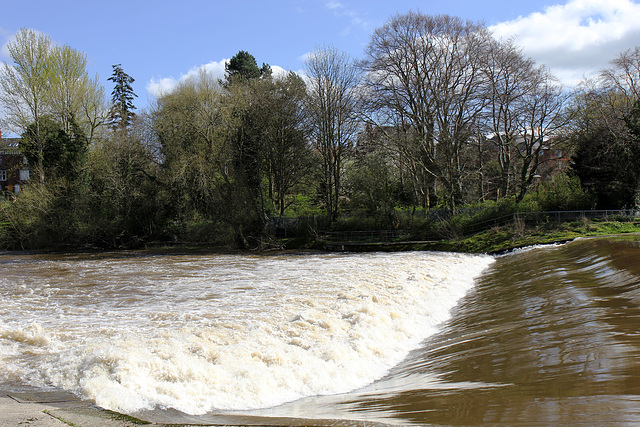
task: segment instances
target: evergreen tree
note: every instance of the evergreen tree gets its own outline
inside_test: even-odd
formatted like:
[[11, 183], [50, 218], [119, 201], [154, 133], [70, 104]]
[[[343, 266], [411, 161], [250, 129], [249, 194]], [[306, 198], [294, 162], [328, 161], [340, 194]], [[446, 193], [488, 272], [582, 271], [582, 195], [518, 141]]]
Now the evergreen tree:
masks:
[[133, 105], [133, 99], [138, 96], [135, 94], [131, 85], [136, 80], [125, 72], [119, 63], [113, 66], [113, 74], [108, 80], [115, 84], [112, 94], [112, 106], [109, 113], [108, 123], [113, 130], [126, 130], [131, 124], [136, 115], [133, 111], [137, 108]]
[[234, 79], [238, 78], [242, 80], [248, 80], [271, 75], [271, 69], [269, 65], [265, 63], [259, 68], [254, 56], [245, 51], [239, 51], [235, 56], [231, 58], [225, 66], [228, 82]]
[[235, 124], [230, 140], [232, 172], [231, 171], [232, 183], [231, 190], [234, 195], [234, 214], [233, 221], [237, 242], [241, 247], [249, 244], [246, 238], [258, 235], [264, 227], [265, 213], [264, 199], [261, 192], [264, 169], [264, 142], [262, 138], [263, 124], [259, 119], [262, 107], [259, 101], [260, 85], [268, 83], [271, 79], [262, 79], [271, 75], [271, 68], [265, 64], [259, 68], [254, 57], [246, 51], [240, 51], [225, 66], [227, 74], [224, 85], [228, 90], [233, 120]]
[[572, 157], [572, 169], [580, 179], [584, 188], [594, 194], [597, 199], [597, 209], [609, 209], [630, 208], [634, 206], [638, 185], [640, 181], [640, 158], [636, 143], [627, 135], [615, 136], [610, 129], [602, 124], [591, 129], [587, 129], [574, 136], [576, 143], [576, 150]]

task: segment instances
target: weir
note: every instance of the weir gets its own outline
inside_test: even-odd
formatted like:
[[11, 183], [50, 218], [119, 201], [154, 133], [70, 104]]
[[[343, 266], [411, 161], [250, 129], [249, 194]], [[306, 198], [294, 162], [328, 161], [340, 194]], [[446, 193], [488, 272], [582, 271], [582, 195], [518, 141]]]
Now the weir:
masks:
[[[640, 422], [640, 334], [640, 236], [582, 239], [567, 244], [525, 248], [497, 257], [421, 252], [404, 253], [308, 254], [279, 256], [149, 256], [133, 253], [94, 257], [87, 255], [25, 255], [22, 259], [0, 260], [8, 273], [2, 280], [0, 345], [5, 383], [27, 381], [36, 386], [54, 385], [97, 403], [155, 423], [295, 425], [377, 424], [511, 425], [531, 421], [543, 424], [632, 424]], [[85, 337], [76, 343], [64, 330], [72, 324]], [[80, 294], [93, 300], [82, 312]]]

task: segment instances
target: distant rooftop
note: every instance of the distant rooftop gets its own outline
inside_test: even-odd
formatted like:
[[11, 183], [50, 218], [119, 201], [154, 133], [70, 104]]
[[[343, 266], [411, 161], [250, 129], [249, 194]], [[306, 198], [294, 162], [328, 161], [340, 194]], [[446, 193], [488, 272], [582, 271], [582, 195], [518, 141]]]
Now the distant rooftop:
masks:
[[20, 154], [19, 145], [20, 138], [0, 138], [0, 154], [6, 154], [4, 155], [13, 154]]

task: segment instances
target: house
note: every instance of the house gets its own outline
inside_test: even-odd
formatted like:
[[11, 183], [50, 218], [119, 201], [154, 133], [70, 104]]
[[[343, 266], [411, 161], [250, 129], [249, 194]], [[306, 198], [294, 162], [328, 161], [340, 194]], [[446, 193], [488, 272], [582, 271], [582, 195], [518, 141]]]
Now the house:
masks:
[[30, 170], [26, 159], [19, 149], [19, 138], [3, 138], [0, 131], [0, 194], [6, 195], [9, 193], [18, 194], [23, 186], [29, 179]]
[[571, 159], [567, 150], [557, 146], [544, 146], [539, 161], [538, 175], [543, 180], [549, 180], [559, 173], [567, 171], [570, 167]]

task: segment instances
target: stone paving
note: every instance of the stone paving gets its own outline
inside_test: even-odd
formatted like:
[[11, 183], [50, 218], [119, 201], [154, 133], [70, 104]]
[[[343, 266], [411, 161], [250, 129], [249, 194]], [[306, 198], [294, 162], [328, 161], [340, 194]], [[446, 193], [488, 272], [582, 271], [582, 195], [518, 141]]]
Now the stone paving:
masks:
[[134, 419], [97, 407], [90, 402], [84, 401], [69, 393], [61, 392], [50, 392], [16, 393], [0, 391], [0, 427], [66, 427], [70, 426], [85, 427], [101, 426], [108, 427], [130, 427], [142, 425], [149, 423]]

